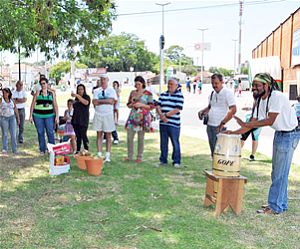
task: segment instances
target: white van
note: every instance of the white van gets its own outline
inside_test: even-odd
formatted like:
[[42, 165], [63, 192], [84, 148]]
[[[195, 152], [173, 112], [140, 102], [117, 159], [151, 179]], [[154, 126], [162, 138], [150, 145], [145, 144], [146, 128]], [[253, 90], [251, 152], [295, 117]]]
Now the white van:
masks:
[[240, 74], [242, 75], [236, 75], [234, 76], [234, 80], [237, 80], [239, 82], [240, 79], [241, 81], [241, 86], [243, 91], [245, 91], [246, 89], [246, 91], [250, 90], [250, 84], [248, 75], [244, 75]]

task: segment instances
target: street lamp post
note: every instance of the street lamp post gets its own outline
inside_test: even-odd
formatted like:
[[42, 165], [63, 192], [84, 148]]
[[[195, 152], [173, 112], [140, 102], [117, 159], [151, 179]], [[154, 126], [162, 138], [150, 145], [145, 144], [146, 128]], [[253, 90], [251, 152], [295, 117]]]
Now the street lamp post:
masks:
[[161, 4], [160, 3], [156, 3], [156, 5], [158, 5], [162, 7], [162, 35], [160, 37], [160, 84], [159, 91], [161, 94], [162, 90], [162, 87], [164, 83], [164, 50], [163, 52], [165, 42], [164, 33], [164, 7], [167, 5], [172, 4], [169, 2]]
[[203, 69], [204, 65], [204, 33], [207, 29], [208, 31], [208, 28], [204, 28], [200, 29], [199, 27], [198, 31], [199, 29], [202, 33], [202, 37], [201, 52], [201, 82], [203, 82], [203, 75], [204, 67]]
[[241, 71], [241, 46], [242, 40], [241, 42], [242, 38], [242, 21], [243, 7], [244, 3], [243, 0], [240, 0], [240, 4], [239, 19], [240, 17], [239, 22], [239, 46], [238, 63], [238, 72], [240, 75]]

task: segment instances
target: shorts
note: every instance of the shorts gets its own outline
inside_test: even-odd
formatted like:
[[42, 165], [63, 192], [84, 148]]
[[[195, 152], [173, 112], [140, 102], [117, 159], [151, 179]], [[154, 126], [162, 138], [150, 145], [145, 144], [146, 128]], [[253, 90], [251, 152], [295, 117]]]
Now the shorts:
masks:
[[241, 140], [246, 141], [249, 135], [251, 134], [253, 142], [254, 141], [258, 141], [259, 136], [261, 131], [261, 128], [254, 128], [243, 134], [242, 135]]
[[113, 114], [105, 115], [103, 116], [96, 113], [95, 114], [92, 126], [95, 131], [111, 132], [115, 130], [116, 130], [114, 117]]

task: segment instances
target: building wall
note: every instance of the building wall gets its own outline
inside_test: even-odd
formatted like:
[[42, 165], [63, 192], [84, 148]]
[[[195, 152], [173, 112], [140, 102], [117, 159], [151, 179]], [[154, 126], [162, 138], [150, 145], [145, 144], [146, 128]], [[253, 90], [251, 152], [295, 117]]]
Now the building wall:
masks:
[[[291, 67], [292, 45], [293, 33], [300, 28], [300, 7], [295, 12], [282, 23], [263, 41], [252, 51], [252, 58], [257, 58], [271, 56], [279, 56], [281, 63], [282, 70], [283, 74], [283, 88], [284, 92], [289, 92], [290, 88], [290, 85], [297, 85], [297, 70], [299, 76], [300, 65], [295, 66]], [[298, 94], [300, 94], [300, 86], [298, 81]]]
[[267, 39], [267, 56], [272, 56], [273, 54], [273, 32]]

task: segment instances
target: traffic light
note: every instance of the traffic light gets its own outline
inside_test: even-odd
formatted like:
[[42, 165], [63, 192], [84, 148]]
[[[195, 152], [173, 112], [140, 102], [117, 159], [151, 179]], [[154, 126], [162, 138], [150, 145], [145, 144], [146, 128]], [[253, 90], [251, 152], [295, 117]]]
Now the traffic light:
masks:
[[160, 49], [164, 49], [165, 41], [165, 39], [163, 35], [161, 35], [160, 38], [159, 42], [160, 44]]

